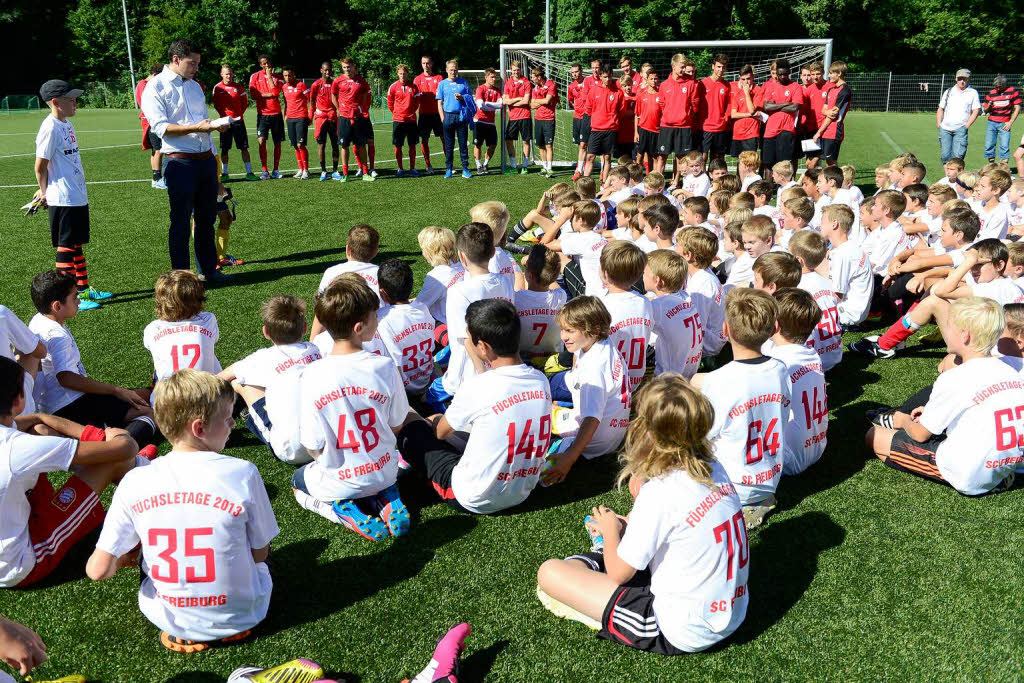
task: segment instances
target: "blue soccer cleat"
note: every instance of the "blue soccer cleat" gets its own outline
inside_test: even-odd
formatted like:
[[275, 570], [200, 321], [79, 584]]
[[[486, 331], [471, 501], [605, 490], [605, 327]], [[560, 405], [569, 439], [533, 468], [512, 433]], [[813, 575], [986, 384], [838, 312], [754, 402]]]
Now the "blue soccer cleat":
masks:
[[362, 537], [374, 541], [379, 541], [388, 537], [389, 533], [388, 528], [381, 519], [363, 512], [354, 500], [340, 500], [333, 503], [333, 509], [341, 524]]
[[381, 505], [380, 517], [387, 526], [392, 536], [398, 537], [408, 532], [411, 524], [411, 518], [408, 510], [401, 498], [397, 484], [393, 484], [377, 494], [377, 501]]
[[331, 173], [331, 179], [340, 181], [342, 179], [342, 175], [336, 170]]
[[462, 171], [462, 177], [465, 179], [471, 179], [472, 175], [469, 170], [464, 168]]
[[452, 169], [447, 169], [444, 175], [444, 179], [449, 179], [453, 177], [453, 173]]

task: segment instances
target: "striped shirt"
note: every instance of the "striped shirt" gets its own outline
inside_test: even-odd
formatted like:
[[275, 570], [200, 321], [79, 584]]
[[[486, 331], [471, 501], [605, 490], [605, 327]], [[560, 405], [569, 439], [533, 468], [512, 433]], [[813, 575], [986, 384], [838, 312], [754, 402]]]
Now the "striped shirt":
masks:
[[1005, 123], [1009, 121], [1014, 108], [1022, 106], [1022, 98], [1021, 93], [1015, 86], [1009, 86], [1002, 90], [993, 89], [988, 92], [985, 97], [985, 103], [988, 107], [988, 114], [990, 122]]

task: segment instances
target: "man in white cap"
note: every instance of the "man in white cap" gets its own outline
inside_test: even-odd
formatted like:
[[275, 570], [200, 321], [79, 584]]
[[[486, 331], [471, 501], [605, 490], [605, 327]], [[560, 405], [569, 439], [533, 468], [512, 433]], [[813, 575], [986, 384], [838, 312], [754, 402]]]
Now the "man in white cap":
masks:
[[981, 106], [978, 92], [969, 85], [971, 74], [970, 70], [961, 67], [956, 73], [956, 84], [947, 89], [941, 94], [936, 116], [941, 153], [941, 160], [943, 164], [953, 158], [965, 159], [968, 145], [968, 130], [980, 114]]

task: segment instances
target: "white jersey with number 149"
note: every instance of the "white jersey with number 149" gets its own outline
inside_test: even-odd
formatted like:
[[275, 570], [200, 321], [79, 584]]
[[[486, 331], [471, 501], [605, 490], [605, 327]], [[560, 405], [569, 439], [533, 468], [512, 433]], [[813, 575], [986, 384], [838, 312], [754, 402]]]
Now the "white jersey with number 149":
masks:
[[215, 354], [215, 345], [219, 338], [219, 328], [216, 318], [211, 312], [204, 311], [190, 319], [175, 321], [155, 320], [148, 324], [143, 333], [144, 347], [151, 352], [157, 381], [166, 379], [179, 369], [194, 369], [215, 374], [221, 371], [221, 366]]

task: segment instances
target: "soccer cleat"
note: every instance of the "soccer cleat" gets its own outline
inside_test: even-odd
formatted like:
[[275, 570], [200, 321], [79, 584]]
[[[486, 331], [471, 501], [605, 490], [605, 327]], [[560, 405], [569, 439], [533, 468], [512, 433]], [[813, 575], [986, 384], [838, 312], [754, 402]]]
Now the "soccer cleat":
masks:
[[409, 169], [408, 175], [411, 177], [416, 178], [420, 177], [420, 175], [419, 171], [414, 168], [410, 170]]
[[88, 299], [79, 299], [79, 311], [91, 310], [101, 308], [101, 304], [95, 301]]
[[293, 176], [293, 178], [297, 179], [301, 179], [303, 171], [300, 168]]
[[87, 298], [96, 301], [100, 301], [112, 298], [113, 296], [112, 292], [101, 291], [94, 288], [91, 285], [88, 290], [79, 293], [79, 298], [83, 299]]
[[894, 429], [894, 425], [893, 420], [896, 410], [891, 408], [885, 407], [886, 408], [871, 409], [865, 412], [865, 416], [869, 419], [872, 424], [883, 427]]
[[152, 181], [151, 186], [154, 189], [162, 190], [166, 190], [167, 188], [166, 182], [164, 178], [160, 178], [159, 180]]
[[461, 174], [464, 179], [469, 179], [473, 178], [471, 173], [468, 169], [464, 168]]
[[362, 180], [367, 182], [371, 182], [375, 180], [376, 179], [376, 175], [367, 174], [363, 174], [362, 176]]
[[861, 354], [871, 356], [877, 358], [893, 358], [896, 354], [898, 347], [893, 349], [885, 349], [881, 348], [877, 341], [878, 337], [866, 337], [852, 343], [849, 346], [850, 350]]
[[477, 167], [477, 175], [485, 175], [489, 174], [489, 170], [488, 167], [484, 166], [479, 166], [481, 167]]
[[238, 634], [213, 641], [195, 641], [177, 637], [170, 634], [165, 631], [161, 632], [160, 637], [161, 644], [166, 648], [174, 652], [190, 654], [205, 651], [216, 645], [224, 645], [240, 641], [247, 638], [252, 634], [251, 630], [246, 630]]
[[270, 179], [270, 174], [268, 171], [264, 170], [265, 171], [262, 171], [259, 177], [261, 181]]
[[320, 173], [319, 179], [321, 182], [326, 181], [330, 179], [330, 175], [325, 171], [324, 171]]
[[396, 172], [395, 177], [398, 178], [403, 178], [405, 175], [405, 171], [402, 169], [398, 169]]
[[340, 181], [340, 182], [345, 183], [349, 181], [349, 175], [345, 174], [341, 176]]
[[324, 673], [323, 668], [318, 664], [306, 659], [295, 659], [274, 667], [263, 669], [257, 667], [247, 666], [236, 669], [228, 676], [227, 683], [240, 683], [244, 682], [259, 683], [312, 683], [317, 680], [321, 680]]
[[332, 178], [331, 179], [340, 181], [341, 180], [343, 176], [337, 170], [333, 170], [330, 176]]
[[229, 180], [230, 178], [230, 174], [226, 172], [225, 172], [220, 175], [221, 180]]
[[357, 169], [354, 175], [356, 176], [354, 177], [360, 177], [363, 175], [363, 171], [362, 168], [357, 168]]
[[923, 343], [945, 343], [940, 328], [936, 327], [933, 331], [920, 337], [920, 341]]
[[308, 180], [310, 177], [309, 171], [304, 169], [302, 175], [301, 179], [304, 180]]
[[374, 179], [378, 178], [379, 176], [378, 172], [375, 169], [370, 171], [369, 175]]
[[514, 167], [510, 166], [503, 169], [502, 174], [504, 175], [512, 175], [516, 173]]
[[775, 509], [777, 501], [774, 495], [772, 495], [760, 502], [743, 506], [742, 512], [747, 530], [751, 530], [760, 526], [771, 511]]
[[341, 500], [333, 502], [333, 509], [340, 523], [352, 531], [366, 539], [374, 541], [379, 541], [388, 537], [389, 533], [388, 528], [380, 518], [365, 514], [353, 500]]
[[225, 258], [223, 260], [227, 261], [226, 265], [233, 266], [239, 266], [244, 264], [244, 260], [234, 257], [230, 254], [225, 254]]
[[453, 173], [452, 169], [447, 169], [444, 175], [444, 179], [449, 179], [453, 177]]
[[527, 175], [528, 173], [528, 168], [527, 166], [523, 166], [520, 171], [520, 175]]
[[278, 179], [282, 178], [282, 175], [278, 169], [274, 169], [269, 176], [273, 179]]
[[28, 683], [87, 683], [87, 680], [85, 676], [78, 674], [74, 674], [65, 676], [58, 679], [37, 680], [27, 675], [25, 679]]
[[428, 164], [425, 168], [424, 171], [424, 175], [432, 175], [434, 171], [431, 165]]
[[393, 484], [377, 494], [377, 501], [381, 506], [379, 516], [386, 525], [392, 536], [397, 537], [407, 533], [411, 524], [410, 513], [401, 498], [397, 484]]
[[250, 171], [246, 173], [245, 178], [246, 181], [256, 181], [262, 179], [254, 173]]
[[600, 622], [551, 597], [537, 585], [536, 594], [540, 602], [547, 610], [557, 617], [572, 621], [576, 621], [594, 630], [600, 630]]
[[461, 654], [465, 651], [466, 647], [464, 642], [472, 631], [471, 625], [465, 622], [453, 626], [438, 642], [429, 664], [424, 670], [413, 679], [403, 679], [403, 683], [419, 683], [424, 680], [433, 683], [458, 683], [458, 667]]

